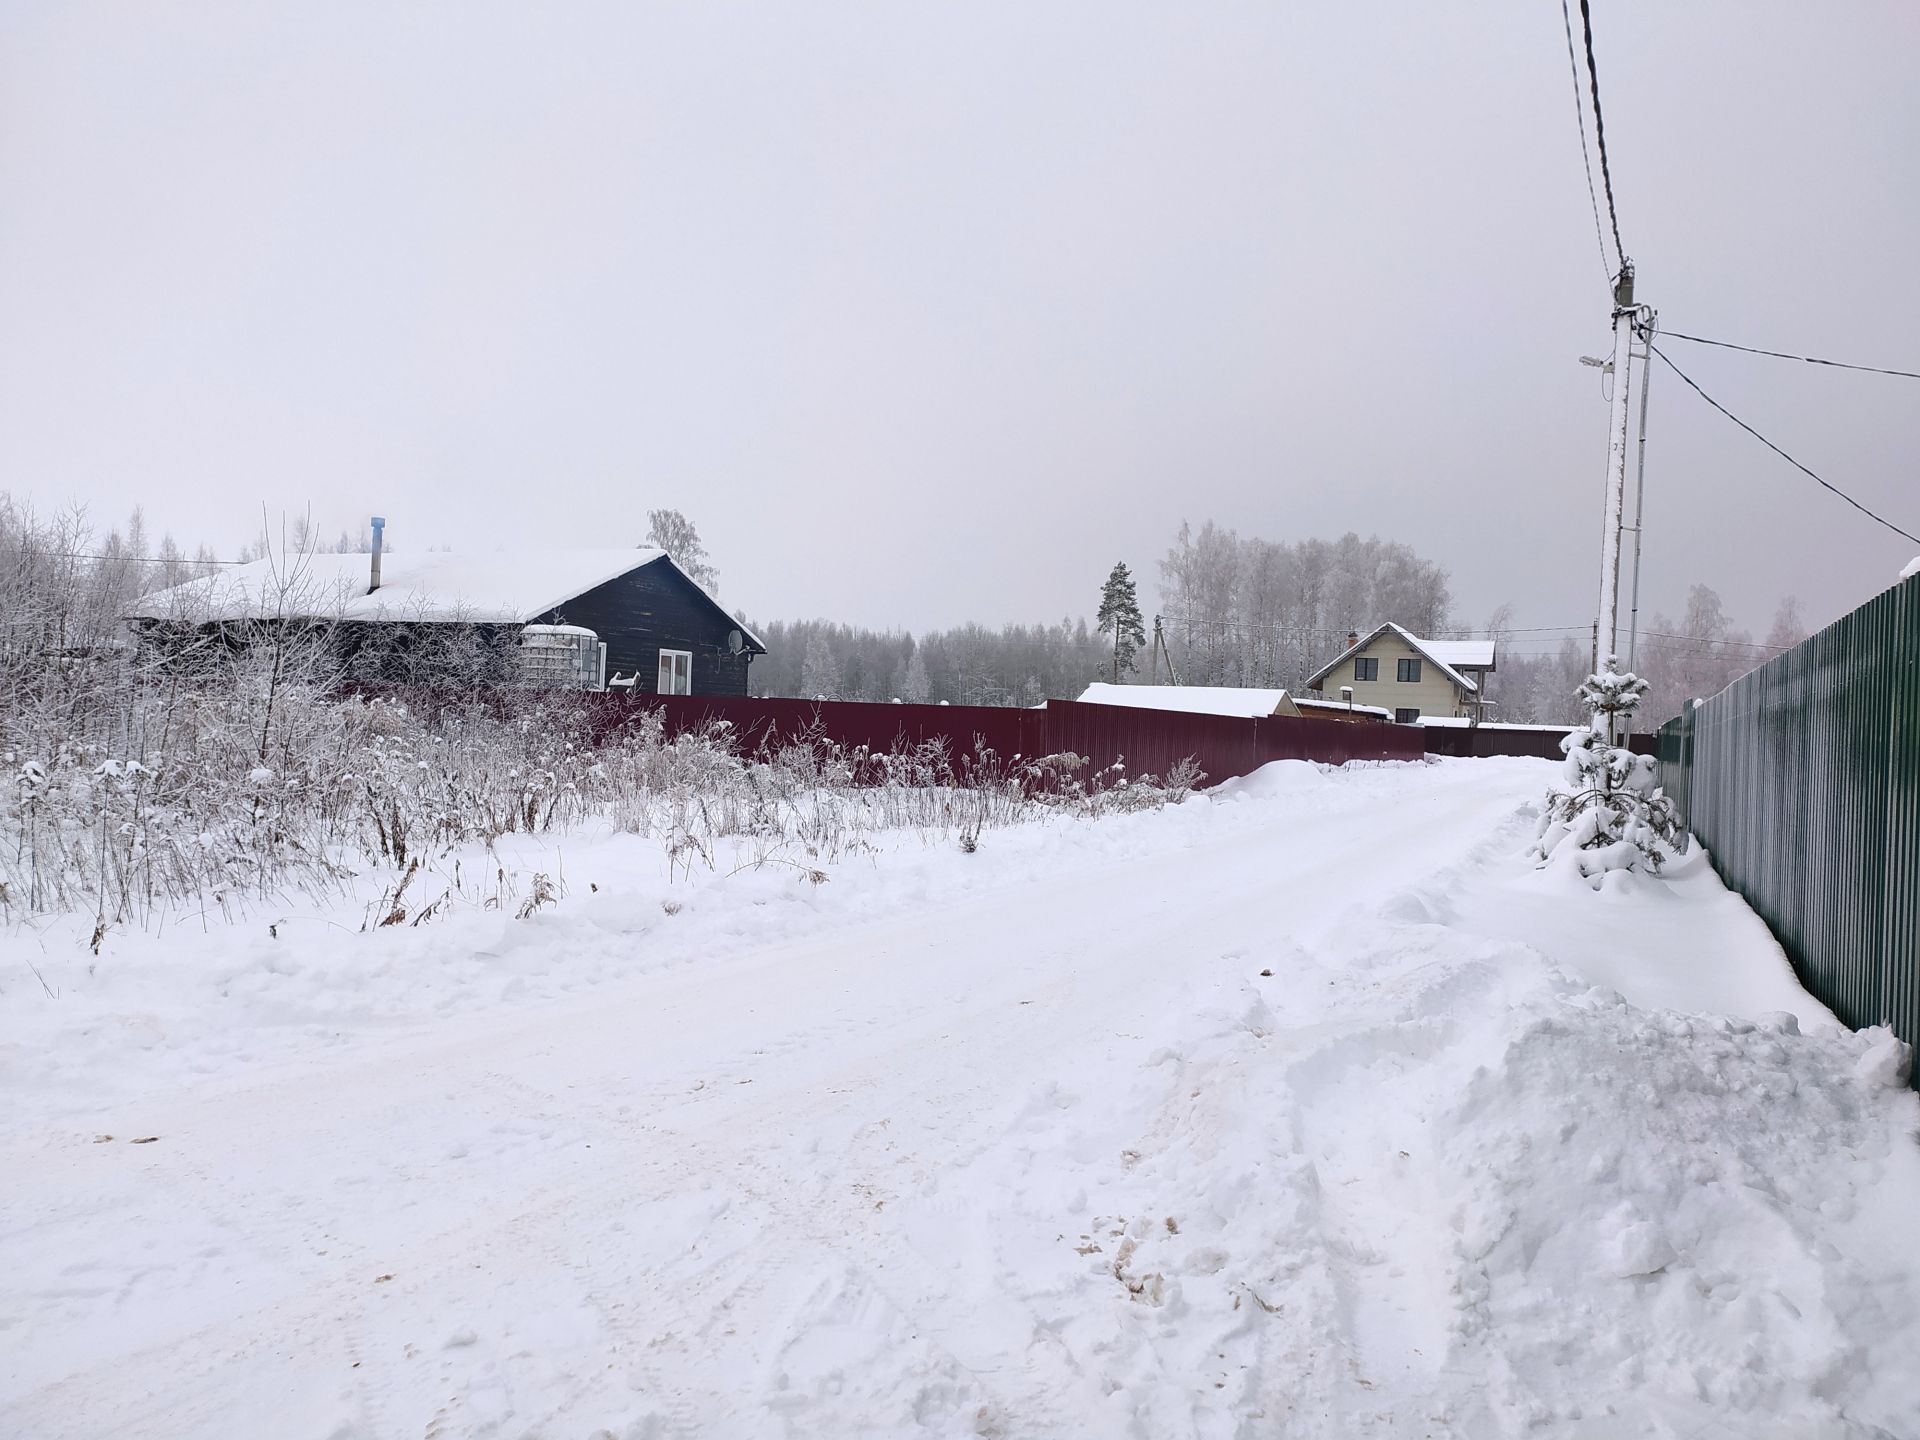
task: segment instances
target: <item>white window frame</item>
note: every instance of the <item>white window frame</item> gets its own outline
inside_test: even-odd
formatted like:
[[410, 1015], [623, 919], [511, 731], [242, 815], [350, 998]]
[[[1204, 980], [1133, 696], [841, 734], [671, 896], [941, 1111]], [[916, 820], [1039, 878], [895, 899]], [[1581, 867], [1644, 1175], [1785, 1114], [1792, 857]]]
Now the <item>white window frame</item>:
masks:
[[661, 648], [658, 653], [656, 676], [656, 693], [662, 695], [691, 695], [692, 663], [692, 651]]

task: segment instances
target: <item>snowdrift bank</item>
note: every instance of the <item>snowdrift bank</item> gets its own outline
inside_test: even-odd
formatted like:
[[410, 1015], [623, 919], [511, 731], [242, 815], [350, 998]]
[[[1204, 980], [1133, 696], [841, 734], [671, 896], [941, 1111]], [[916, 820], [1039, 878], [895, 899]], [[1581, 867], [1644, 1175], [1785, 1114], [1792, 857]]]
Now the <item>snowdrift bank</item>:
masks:
[[[961, 1175], [939, 1178], [924, 1205], [986, 1203], [974, 1227], [998, 1286], [1033, 1307], [1037, 1328], [1096, 1374], [1102, 1420], [1084, 1432], [1146, 1436], [1251, 1433], [1436, 1436], [1903, 1435], [1920, 1433], [1910, 1349], [1920, 1335], [1920, 1251], [1905, 1217], [1920, 1179], [1920, 1101], [1904, 1087], [1906, 1049], [1883, 1030], [1851, 1034], [1798, 988], [1763, 926], [1700, 865], [1676, 888], [1653, 882], [1601, 896], [1559, 873], [1516, 873], [1500, 844], [1481, 846], [1464, 867], [1386, 897], [1371, 925], [1349, 920], [1313, 952], [1274, 942], [1247, 949], [1241, 978], [1221, 982], [1179, 1037], [1110, 1077], [1063, 1076], [1031, 1098], [999, 1145]], [[1581, 971], [1591, 957], [1652, 993], [1713, 992], [1722, 1015], [1639, 1008]], [[1462, 915], [1523, 913], [1530, 944], [1481, 931]], [[1646, 953], [1632, 930], [1658, 917], [1661, 943]], [[1690, 982], [1659, 973], [1669, 959], [1692, 964]]]
[[[616, 833], [502, 836], [491, 847], [463, 846], [435, 859], [407, 888], [405, 920], [382, 927], [395, 873], [363, 875], [328, 909], [304, 898], [227, 922], [210, 914], [154, 934], [114, 929], [94, 948], [91, 916], [71, 914], [0, 932], [0, 1088], [31, 1105], [0, 1115], [0, 1129], [203, 1078], [246, 1073], [316, 1051], [353, 1050], [435, 1030], [449, 1019], [584, 994], [882, 918], [975, 903], [1042, 873], [1058, 878], [1149, 859], [1167, 848], [1256, 836], [1273, 823], [1270, 813], [1222, 813], [1198, 796], [1163, 812], [1115, 813], [1096, 819], [1065, 813], [975, 836], [976, 851], [961, 854], [951, 837], [911, 831], [867, 832], [857, 851], [814, 869], [804, 850], [737, 837], [714, 838], [709, 856], [668, 854], [656, 837]], [[1355, 773], [1347, 794], [1295, 806], [1300, 819], [1392, 789], [1389, 766]], [[1319, 767], [1289, 760], [1268, 767], [1255, 782], [1286, 787], [1323, 783]], [[560, 898], [522, 916], [536, 876]]]
[[[1776, 948], [1707, 870], [1595, 892], [1520, 860], [1545, 762], [1465, 761], [1273, 778], [1155, 815], [1001, 839], [976, 853], [904, 850], [819, 887], [750, 873], [704, 882], [675, 917], [658, 906], [664, 877], [568, 859], [573, 899], [536, 919], [314, 941], [302, 971], [215, 999], [216, 960], [172, 955], [185, 986], [163, 1011], [133, 957], [67, 973], [99, 1033], [6, 998], [49, 1077], [3, 1141], [0, 1418], [19, 1435], [973, 1436], [1863, 1436], [1920, 1434], [1910, 1358], [1920, 1340], [1920, 1246], [1904, 1216], [1920, 1183], [1915, 1101], [1888, 1036], [1848, 1034], [1793, 985]], [[156, 1016], [166, 1039], [139, 1051], [102, 1039], [127, 1014]], [[313, 1009], [366, 985], [368, 1012]]]

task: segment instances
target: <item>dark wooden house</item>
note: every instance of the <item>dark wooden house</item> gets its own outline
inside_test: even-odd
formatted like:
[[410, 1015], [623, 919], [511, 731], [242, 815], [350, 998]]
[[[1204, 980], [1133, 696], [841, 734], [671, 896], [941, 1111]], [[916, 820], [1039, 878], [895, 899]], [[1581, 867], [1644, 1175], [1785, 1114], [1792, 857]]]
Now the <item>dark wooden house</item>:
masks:
[[654, 693], [747, 695], [751, 659], [767, 651], [757, 636], [659, 549], [504, 551], [497, 554], [387, 553], [376, 566], [368, 555], [319, 555], [247, 564], [144, 597], [128, 614], [144, 644], [175, 653], [232, 653], [295, 633], [338, 654], [360, 680], [410, 678], [415, 656], [465, 654], [478, 658], [464, 673], [494, 681]]

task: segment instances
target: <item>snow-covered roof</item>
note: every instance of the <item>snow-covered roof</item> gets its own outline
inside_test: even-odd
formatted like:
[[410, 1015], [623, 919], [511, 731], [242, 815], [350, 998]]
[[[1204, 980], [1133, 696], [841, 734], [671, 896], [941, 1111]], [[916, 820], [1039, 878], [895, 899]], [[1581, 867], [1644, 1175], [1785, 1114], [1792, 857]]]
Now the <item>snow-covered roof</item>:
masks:
[[[1574, 725], [1558, 724], [1533, 724], [1513, 722], [1483, 722], [1477, 728], [1489, 730], [1538, 732], [1542, 733], [1563, 734], [1582, 727]], [[1423, 715], [1418, 717], [1414, 723], [1424, 726], [1439, 728], [1468, 728], [1474, 724], [1469, 718]]]
[[[1493, 668], [1494, 644], [1490, 641], [1428, 641], [1389, 621], [1350, 646], [1308, 678], [1308, 684], [1317, 687], [1324, 678], [1349, 658], [1362, 653], [1383, 635], [1392, 632], [1438, 667], [1457, 685], [1469, 693], [1478, 693], [1478, 684], [1454, 667], [1458, 665]], [[1486, 658], [1482, 660], [1469, 657], [1483, 652]]]
[[1495, 666], [1495, 643], [1492, 639], [1444, 640], [1423, 639], [1418, 642], [1424, 650], [1438, 660], [1455, 668], [1474, 668], [1489, 669]]
[[[647, 565], [663, 563], [685, 576], [669, 555], [655, 548], [551, 550], [517, 549], [475, 554], [425, 551], [382, 554], [382, 587], [369, 594], [371, 556], [330, 554], [255, 561], [145, 596], [129, 608], [129, 618], [207, 622], [257, 620], [293, 616], [363, 621], [525, 624], [598, 586]], [[742, 635], [763, 651], [765, 644], [737, 619]], [[719, 601], [687, 576], [723, 613]]]
[[1269, 717], [1292, 703], [1287, 691], [1282, 689], [1199, 686], [1113, 684], [1106, 681], [1089, 685], [1078, 698], [1080, 702], [1197, 714], [1207, 714], [1240, 717]]

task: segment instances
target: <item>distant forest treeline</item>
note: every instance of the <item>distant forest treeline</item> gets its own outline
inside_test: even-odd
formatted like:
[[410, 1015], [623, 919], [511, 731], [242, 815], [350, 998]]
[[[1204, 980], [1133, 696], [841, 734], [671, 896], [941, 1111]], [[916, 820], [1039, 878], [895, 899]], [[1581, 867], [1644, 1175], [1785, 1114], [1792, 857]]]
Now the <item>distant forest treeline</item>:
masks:
[[[1338, 653], [1350, 628], [1371, 629], [1370, 615], [1391, 615], [1418, 633], [1444, 631], [1450, 599], [1444, 572], [1403, 545], [1350, 534], [1335, 542], [1314, 540], [1288, 545], [1241, 538], [1207, 521], [1196, 534], [1185, 524], [1159, 566], [1158, 604], [1148, 581], [1140, 605], [1146, 616], [1162, 615], [1168, 652], [1182, 684], [1300, 687], [1312, 667]], [[757, 627], [772, 653], [754, 662], [751, 681], [757, 694], [877, 700], [927, 698], [959, 704], [1032, 704], [1049, 697], [1072, 698], [1093, 680], [1111, 677], [1111, 645], [1081, 618], [991, 630], [975, 623], [914, 637], [903, 631], [876, 631], [821, 621], [777, 622]], [[1131, 680], [1151, 679], [1156, 662], [1150, 650], [1139, 657]], [[1098, 598], [1098, 578], [1088, 596]]]
[[[1522, 723], [1573, 723], [1579, 719], [1573, 692], [1589, 670], [1591, 641], [1587, 634], [1513, 630], [1507, 605], [1477, 626], [1455, 617], [1447, 572], [1403, 544], [1357, 535], [1283, 543], [1239, 536], [1208, 521], [1196, 530], [1185, 524], [1158, 565], [1159, 584], [1142, 584], [1141, 609], [1161, 618], [1169, 654], [1183, 684], [1304, 688], [1306, 677], [1345, 647], [1347, 635], [1390, 620], [1428, 638], [1494, 637], [1500, 646], [1499, 669], [1488, 679], [1493, 719]], [[1081, 618], [992, 629], [976, 623], [930, 632], [880, 631], [822, 620], [776, 621], [755, 626], [772, 652], [754, 663], [750, 680], [755, 694], [881, 701], [1030, 705], [1046, 698], [1070, 698], [1111, 673], [1111, 645]], [[1637, 669], [1653, 683], [1644, 715], [1666, 719], [1690, 696], [1708, 695], [1804, 635], [1795, 600], [1784, 600], [1764, 643], [1732, 625], [1713, 590], [1695, 585], [1680, 621], [1656, 614], [1643, 618]], [[1152, 679], [1155, 664], [1150, 652], [1140, 655], [1131, 681]], [[1101, 576], [1088, 577], [1089, 603], [1098, 597]]]
[[753, 694], [863, 700], [992, 705], [1032, 705], [1048, 698], [1074, 698], [1110, 663], [1108, 642], [1083, 619], [994, 628], [973, 623], [914, 636], [904, 631], [878, 631], [821, 620], [755, 622], [755, 628], [770, 650], [751, 665], [750, 681]]

